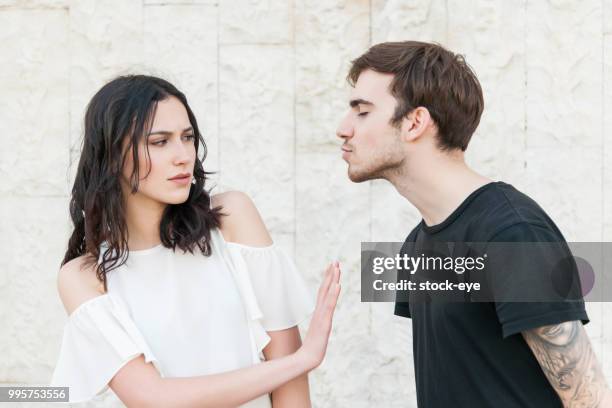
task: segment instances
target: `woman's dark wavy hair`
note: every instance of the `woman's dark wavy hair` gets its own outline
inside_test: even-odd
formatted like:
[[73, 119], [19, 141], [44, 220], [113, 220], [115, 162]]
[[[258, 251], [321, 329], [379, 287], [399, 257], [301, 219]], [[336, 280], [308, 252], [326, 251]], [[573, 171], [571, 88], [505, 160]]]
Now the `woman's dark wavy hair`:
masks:
[[[206, 146], [198, 127], [197, 122], [184, 94], [167, 81], [156, 77], [141, 75], [119, 76], [105, 85], [95, 94], [88, 105], [85, 117], [81, 153], [72, 190], [69, 209], [74, 228], [61, 266], [85, 253], [90, 255], [85, 264], [91, 266], [99, 260], [101, 243], [106, 241], [108, 248], [101, 261], [96, 267], [96, 275], [107, 291], [106, 274], [124, 264], [129, 256], [124, 203], [120, 180], [125, 159], [131, 148], [134, 166], [130, 179], [131, 193], [137, 192], [139, 184], [139, 160], [137, 152], [139, 141], [150, 132], [158, 102], [172, 96], [181, 101], [187, 112], [194, 134], [196, 157], [193, 174], [196, 182], [191, 185], [188, 198], [183, 204], [167, 205], [162, 216], [159, 232], [163, 246], [174, 250], [178, 247], [192, 253], [196, 244], [205, 256], [211, 255], [211, 229], [220, 227], [221, 207], [210, 208], [211, 198], [204, 186], [210, 172], [204, 171], [202, 163], [207, 154]], [[130, 138], [124, 154], [122, 149], [124, 138]], [[202, 158], [197, 155], [201, 144]]]

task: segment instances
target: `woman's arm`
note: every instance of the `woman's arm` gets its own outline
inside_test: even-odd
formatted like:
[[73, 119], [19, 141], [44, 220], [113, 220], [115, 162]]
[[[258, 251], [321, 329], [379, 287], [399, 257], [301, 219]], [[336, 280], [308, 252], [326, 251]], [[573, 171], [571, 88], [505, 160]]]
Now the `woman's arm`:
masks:
[[[274, 408], [311, 408], [308, 377], [306, 373], [296, 378], [279, 387], [272, 392], [272, 404]], [[267, 332], [271, 339], [270, 343], [262, 350], [267, 361], [280, 358], [291, 354], [298, 350], [301, 345], [301, 340], [298, 328], [295, 326], [285, 330], [273, 331]]]
[[270, 392], [285, 383], [313, 368], [312, 360], [303, 353], [297, 352], [284, 357], [245, 368], [224, 373], [204, 376], [180, 378], [160, 378], [159, 374], [151, 364], [145, 363], [142, 356], [131, 361], [118, 372], [111, 381], [109, 385], [127, 407], [235, 407]]

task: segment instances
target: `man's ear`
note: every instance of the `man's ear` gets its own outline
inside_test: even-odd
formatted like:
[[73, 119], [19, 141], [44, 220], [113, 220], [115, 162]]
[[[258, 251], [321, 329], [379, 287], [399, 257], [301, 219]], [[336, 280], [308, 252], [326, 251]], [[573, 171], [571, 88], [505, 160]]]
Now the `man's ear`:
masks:
[[415, 141], [428, 131], [433, 123], [433, 121], [427, 108], [420, 106], [411, 111], [402, 119], [400, 131], [402, 139], [407, 142], [411, 142]]

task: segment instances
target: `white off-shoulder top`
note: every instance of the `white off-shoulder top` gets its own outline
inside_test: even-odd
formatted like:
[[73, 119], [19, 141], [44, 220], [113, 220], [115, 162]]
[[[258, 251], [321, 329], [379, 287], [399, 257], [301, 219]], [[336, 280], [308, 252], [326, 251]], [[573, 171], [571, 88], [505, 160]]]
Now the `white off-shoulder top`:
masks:
[[[253, 247], [225, 241], [217, 228], [211, 232], [212, 255], [206, 258], [196, 246], [194, 254], [166, 248], [161, 245], [145, 250], [131, 251], [125, 264], [107, 274], [107, 293], [85, 301], [72, 312], [64, 328], [60, 353], [50, 386], [69, 386], [69, 402], [78, 402], [96, 399], [109, 389], [108, 383], [121, 367], [142, 353], [146, 361], [153, 364], [162, 377], [189, 377], [229, 371], [260, 363], [264, 359], [262, 350], [270, 340], [267, 331], [281, 330], [297, 325], [311, 313], [314, 307], [313, 297], [293, 262], [276, 244], [265, 247]], [[271, 408], [269, 394], [242, 405], [251, 408]], [[103, 242], [99, 262], [107, 247]]]

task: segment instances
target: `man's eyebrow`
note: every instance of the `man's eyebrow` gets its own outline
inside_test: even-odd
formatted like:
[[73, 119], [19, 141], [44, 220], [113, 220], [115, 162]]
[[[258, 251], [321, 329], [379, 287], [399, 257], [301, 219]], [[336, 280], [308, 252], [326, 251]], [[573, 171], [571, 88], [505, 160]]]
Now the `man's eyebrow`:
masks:
[[[171, 136], [173, 133], [173, 132], [165, 130], [156, 130], [158, 131], [153, 131], [148, 134], [148, 136], [152, 135], [159, 134], [167, 136]], [[180, 133], [184, 133], [194, 129], [192, 128], [194, 127], [190, 126], [186, 128]]]
[[349, 103], [352, 108], [356, 107], [356, 106], [361, 104], [368, 105], [373, 105], [373, 103], [369, 101], [359, 98], [357, 99], [351, 99]]

